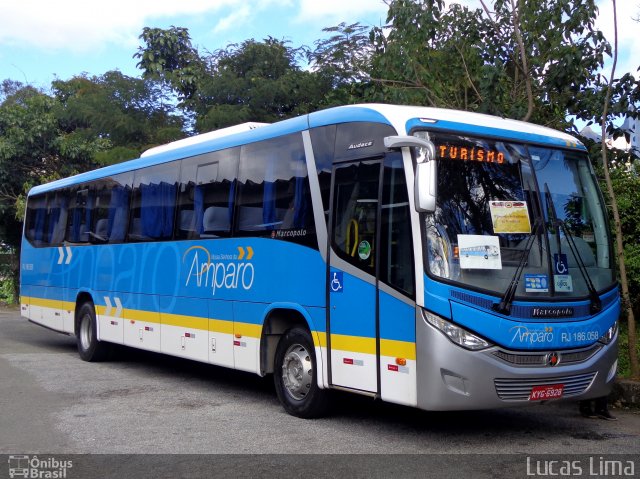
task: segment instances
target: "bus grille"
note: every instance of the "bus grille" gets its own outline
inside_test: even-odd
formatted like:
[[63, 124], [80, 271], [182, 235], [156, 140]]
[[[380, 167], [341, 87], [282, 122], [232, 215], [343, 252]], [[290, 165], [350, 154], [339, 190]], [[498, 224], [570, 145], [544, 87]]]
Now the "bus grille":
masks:
[[522, 379], [516, 378], [512, 379], [508, 378], [494, 380], [496, 391], [500, 399], [507, 401], [528, 401], [531, 391], [534, 386], [539, 386], [560, 384], [564, 384], [563, 398], [575, 396], [583, 393], [590, 387], [597, 373], [590, 373], [572, 376], [562, 376], [546, 378], [538, 378]]
[[[547, 366], [547, 358], [548, 352], [522, 353], [518, 353], [502, 350], [496, 350], [492, 354], [504, 361], [517, 366], [530, 367], [534, 367]], [[563, 365], [579, 363], [589, 359], [601, 349], [601, 344], [596, 344], [586, 349], [567, 351], [558, 351], [558, 363]]]

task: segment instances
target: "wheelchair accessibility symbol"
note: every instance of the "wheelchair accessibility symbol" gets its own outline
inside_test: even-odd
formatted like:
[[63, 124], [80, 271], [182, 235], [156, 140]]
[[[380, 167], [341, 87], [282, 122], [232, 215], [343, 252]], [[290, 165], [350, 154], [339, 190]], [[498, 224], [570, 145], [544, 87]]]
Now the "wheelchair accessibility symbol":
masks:
[[554, 262], [555, 274], [560, 275], [564, 275], [568, 274], [568, 264], [567, 255], [562, 253], [557, 253], [553, 255], [554, 257]]
[[338, 272], [332, 271], [330, 277], [330, 283], [329, 285], [331, 292], [338, 293], [343, 293], [343, 272]]

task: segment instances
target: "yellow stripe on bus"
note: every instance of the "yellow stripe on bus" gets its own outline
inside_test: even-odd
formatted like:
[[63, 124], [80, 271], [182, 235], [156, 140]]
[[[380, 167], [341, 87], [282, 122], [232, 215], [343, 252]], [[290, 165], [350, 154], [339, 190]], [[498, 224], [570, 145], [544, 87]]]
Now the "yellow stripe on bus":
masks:
[[41, 298], [33, 297], [28, 297], [29, 305], [51, 308], [56, 309], [60, 309], [62, 301], [60, 300], [53, 300]]
[[416, 360], [416, 346], [414, 342], [410, 342], [386, 339], [381, 339], [380, 344], [381, 356], [396, 357], [404, 358], [410, 360]]
[[331, 334], [331, 349], [369, 354], [376, 354], [376, 339], [371, 337], [349, 336], [336, 334]]
[[[239, 334], [247, 337], [260, 338], [262, 333], [262, 325], [258, 324], [238, 322], [174, 314], [153, 312], [144, 310], [123, 309], [122, 316], [127, 320], [137, 320], [147, 322], [228, 334]], [[376, 338], [345, 335], [331, 334], [332, 349], [376, 355]], [[380, 350], [381, 356], [394, 357], [400, 357], [412, 360], [416, 360], [416, 348], [414, 342], [400, 341], [388, 339], [380, 339]], [[75, 303], [34, 297], [22, 296], [20, 299], [22, 304], [58, 309], [62, 308], [71, 311], [75, 308]], [[313, 331], [315, 346], [327, 347], [327, 336], [325, 332]], [[107, 306], [96, 305], [96, 313], [103, 316]]]
[[[337, 350], [376, 355], [376, 343], [375, 338], [331, 334], [331, 348]], [[399, 357], [411, 360], [416, 360], [415, 342], [411, 342], [385, 339], [381, 339], [380, 344], [380, 356]]]
[[165, 313], [161, 313], [161, 323], [168, 325], [208, 331], [208, 318], [197, 317]]
[[234, 330], [234, 325], [233, 321], [213, 319], [208, 319], [209, 327], [209, 331], [227, 334], [233, 334]]
[[234, 325], [234, 334], [241, 334], [239, 335], [255, 338], [260, 338], [262, 333], [262, 325], [247, 323], [236, 322]]

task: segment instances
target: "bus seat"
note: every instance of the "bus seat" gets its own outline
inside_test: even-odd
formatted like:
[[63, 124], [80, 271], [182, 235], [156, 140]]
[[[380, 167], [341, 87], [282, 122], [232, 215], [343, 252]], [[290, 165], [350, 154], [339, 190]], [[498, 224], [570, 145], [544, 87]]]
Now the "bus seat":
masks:
[[100, 236], [106, 239], [108, 236], [108, 219], [104, 218], [99, 220], [96, 223], [96, 229], [95, 233]]
[[137, 218], [133, 218], [131, 221], [131, 226], [129, 236], [130, 237], [134, 239], [143, 239], [144, 237], [142, 234], [142, 227], [141, 220], [138, 216]]
[[219, 231], [229, 231], [230, 226], [229, 223], [229, 209], [225, 207], [210, 206], [204, 211], [203, 220], [203, 229], [205, 233]]
[[242, 231], [256, 231], [265, 229], [263, 217], [263, 209], [259, 207], [240, 206], [238, 213], [238, 229]]
[[80, 227], [79, 234], [79, 242], [88, 242], [89, 237], [88, 230], [86, 224], [82, 224]]
[[181, 210], [179, 220], [179, 229], [184, 232], [190, 232], [195, 231], [194, 214], [194, 210]]

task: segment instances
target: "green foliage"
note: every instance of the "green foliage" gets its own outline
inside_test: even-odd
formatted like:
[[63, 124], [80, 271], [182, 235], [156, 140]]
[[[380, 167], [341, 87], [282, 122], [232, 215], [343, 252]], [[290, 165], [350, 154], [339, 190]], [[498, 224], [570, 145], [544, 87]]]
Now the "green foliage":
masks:
[[[618, 359], [618, 376], [625, 378], [631, 377], [631, 371], [629, 357], [629, 351], [628, 328], [626, 323], [621, 323], [620, 325], [618, 343], [619, 350]], [[639, 357], [640, 355], [640, 342], [636, 342], [636, 350]]]
[[352, 103], [364, 99], [367, 91], [370, 87], [371, 60], [373, 52], [373, 45], [371, 41], [371, 33], [369, 28], [359, 23], [350, 24], [342, 23], [334, 27], [324, 28], [323, 32], [331, 34], [328, 38], [315, 41], [315, 50], [307, 52], [307, 58], [312, 64], [314, 73], [329, 87], [325, 97], [324, 104], [330, 106]]
[[640, 236], [640, 178], [635, 171], [625, 166], [611, 169], [611, 175], [620, 215], [621, 227], [623, 238], [625, 259], [631, 300], [631, 306], [634, 311], [635, 317], [640, 317], [640, 245], [637, 240]]
[[[15, 278], [8, 269], [9, 268], [0, 267], [0, 305], [15, 305], [17, 302], [16, 289], [16, 282]], [[1, 271], [6, 270], [8, 271]]]
[[248, 40], [238, 45], [230, 45], [225, 49], [217, 51], [208, 58], [210, 74], [202, 80], [198, 90], [189, 105], [196, 114], [196, 129], [200, 132], [248, 121], [274, 122], [318, 109], [328, 89], [328, 82], [318, 75], [301, 69], [295, 62], [303, 52], [288, 47], [285, 42], [269, 38], [261, 42]]
[[55, 99], [30, 87], [22, 87], [18, 84], [14, 84], [5, 92], [3, 101], [0, 105], [0, 239], [17, 250], [20, 244], [21, 222], [16, 216], [16, 207], [25, 191], [55, 174], [65, 176], [77, 171], [85, 170], [93, 166], [92, 158], [93, 152], [106, 146], [106, 142], [99, 138], [81, 138], [64, 130], [57, 116], [57, 103]]
[[69, 134], [69, 138], [81, 142], [87, 139], [99, 138], [110, 142], [102, 151], [115, 150], [102, 154], [98, 164], [108, 164], [136, 157], [146, 148], [178, 139], [184, 136], [182, 129], [184, 120], [174, 113], [174, 108], [164, 96], [158, 84], [152, 81], [129, 77], [117, 71], [110, 71], [98, 77], [78, 76], [66, 81], [57, 80], [52, 83], [54, 97], [58, 100], [56, 115], [61, 127]]
[[[563, 129], [568, 127], [567, 114], [585, 115], [596, 111], [584, 89], [601, 87], [596, 71], [602, 66], [604, 54], [611, 50], [601, 33], [594, 28], [597, 11], [593, 0], [547, 0], [539, 2], [514, 2], [502, 0], [493, 1], [493, 11], [485, 12], [453, 3], [446, 9], [442, 0], [393, 0], [389, 2], [388, 26], [373, 30], [373, 42], [376, 49], [371, 61], [372, 67], [371, 76], [377, 82], [372, 98], [399, 103], [416, 104], [476, 111], [519, 119], [527, 117], [533, 122]], [[517, 41], [520, 33], [522, 45]]]
[[197, 89], [198, 84], [205, 72], [205, 66], [196, 49], [192, 46], [189, 34], [186, 28], [172, 26], [167, 29], [145, 27], [139, 38], [145, 43], [145, 47], [139, 47], [133, 58], [139, 58], [138, 66], [143, 72], [143, 78], [157, 80], [177, 91], [180, 99], [185, 100], [190, 99]]

